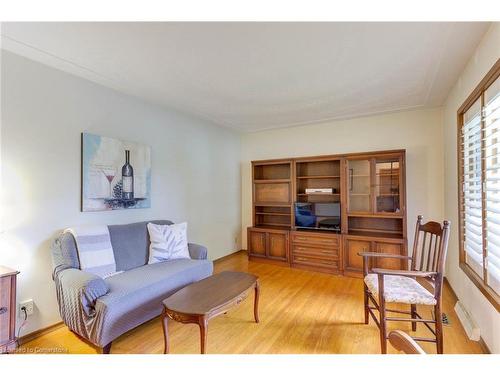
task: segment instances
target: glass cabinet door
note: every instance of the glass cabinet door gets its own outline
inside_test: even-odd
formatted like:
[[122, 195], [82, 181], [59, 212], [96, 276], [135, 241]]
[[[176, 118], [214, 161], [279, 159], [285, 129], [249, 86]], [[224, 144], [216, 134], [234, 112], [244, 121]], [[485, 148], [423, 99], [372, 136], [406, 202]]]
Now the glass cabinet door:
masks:
[[348, 212], [353, 213], [367, 213], [371, 212], [371, 163], [369, 159], [362, 160], [348, 160], [347, 162], [348, 194]]
[[400, 188], [400, 183], [401, 179], [400, 172], [400, 159], [396, 157], [392, 159], [375, 159], [375, 183], [374, 187], [375, 201], [375, 213], [388, 213], [397, 214], [401, 212], [401, 207], [400, 203], [401, 199]]

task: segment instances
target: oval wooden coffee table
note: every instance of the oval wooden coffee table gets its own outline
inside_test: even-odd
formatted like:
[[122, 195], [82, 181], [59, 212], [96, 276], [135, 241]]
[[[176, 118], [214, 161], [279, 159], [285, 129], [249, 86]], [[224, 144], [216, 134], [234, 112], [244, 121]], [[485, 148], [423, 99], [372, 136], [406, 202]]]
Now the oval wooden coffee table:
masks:
[[248, 295], [253, 288], [255, 290], [254, 301], [254, 317], [257, 324], [259, 321], [258, 313], [259, 289], [259, 281], [257, 276], [248, 273], [224, 271], [189, 285], [183, 288], [161, 302], [164, 306], [162, 318], [165, 342], [165, 354], [169, 353], [168, 319], [171, 319], [183, 323], [196, 323], [200, 326], [201, 354], [206, 354], [207, 329], [208, 320], [226, 312], [243, 301]]

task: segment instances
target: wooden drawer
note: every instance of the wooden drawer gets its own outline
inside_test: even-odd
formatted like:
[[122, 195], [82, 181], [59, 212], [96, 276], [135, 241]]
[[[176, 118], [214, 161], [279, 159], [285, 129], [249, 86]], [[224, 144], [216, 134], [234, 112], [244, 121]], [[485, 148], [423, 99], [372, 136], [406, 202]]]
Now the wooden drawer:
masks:
[[325, 257], [318, 257], [293, 253], [292, 256], [292, 260], [293, 264], [309, 266], [316, 267], [321, 267], [333, 269], [338, 269], [339, 265], [338, 259], [336, 259]]
[[13, 279], [9, 276], [0, 278], [0, 340], [0, 344], [4, 344], [4, 343], [9, 341], [10, 337], [10, 330], [11, 326], [10, 321], [11, 313], [10, 308], [11, 310], [11, 279]]
[[16, 276], [19, 272], [9, 268], [0, 265], [0, 354], [12, 351], [16, 348], [17, 341], [15, 335], [16, 309]]
[[338, 248], [339, 246], [340, 240], [338, 235], [319, 234], [313, 233], [292, 232], [292, 242], [299, 244], [299, 243], [311, 245], [330, 247], [334, 247]]
[[309, 246], [302, 244], [298, 244], [296, 243], [292, 245], [292, 251], [294, 255], [301, 256], [299, 255], [306, 256], [312, 256], [321, 257], [325, 258], [338, 260], [339, 256], [339, 252], [338, 248], [328, 247], [317, 247]]

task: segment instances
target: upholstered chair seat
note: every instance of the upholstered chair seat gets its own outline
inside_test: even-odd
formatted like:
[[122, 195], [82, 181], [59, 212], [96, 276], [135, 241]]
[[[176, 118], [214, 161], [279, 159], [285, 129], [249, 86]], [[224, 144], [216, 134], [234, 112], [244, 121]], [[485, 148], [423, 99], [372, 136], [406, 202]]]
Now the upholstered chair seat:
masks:
[[[410, 277], [395, 275], [384, 275], [384, 296], [386, 302], [392, 302], [409, 304], [430, 305], [436, 305], [436, 300], [433, 294], [426, 289], [416, 280]], [[365, 276], [364, 280], [371, 293], [378, 298], [378, 274], [370, 273]]]

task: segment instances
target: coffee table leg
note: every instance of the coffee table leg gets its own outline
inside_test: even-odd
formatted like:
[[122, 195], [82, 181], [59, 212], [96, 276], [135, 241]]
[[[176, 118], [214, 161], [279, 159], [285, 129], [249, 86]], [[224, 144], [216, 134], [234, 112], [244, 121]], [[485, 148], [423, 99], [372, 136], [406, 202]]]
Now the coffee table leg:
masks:
[[168, 326], [168, 316], [165, 311], [164, 311], [162, 315], [162, 322], [164, 334], [164, 354], [168, 354], [169, 352], [169, 345]]
[[207, 319], [204, 317], [200, 317], [199, 320], [200, 332], [201, 350], [201, 354], [206, 354], [206, 346], [207, 336], [208, 326], [207, 328], [208, 323]]
[[259, 299], [260, 291], [259, 281], [257, 280], [255, 284], [255, 288], [254, 305], [254, 316], [256, 323], [259, 323], [258, 308]]

